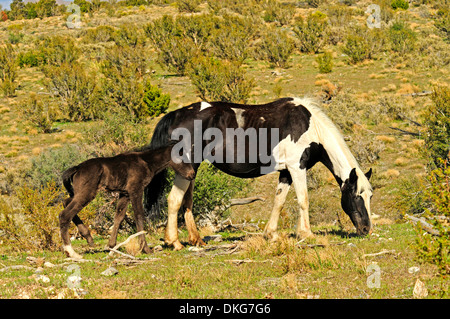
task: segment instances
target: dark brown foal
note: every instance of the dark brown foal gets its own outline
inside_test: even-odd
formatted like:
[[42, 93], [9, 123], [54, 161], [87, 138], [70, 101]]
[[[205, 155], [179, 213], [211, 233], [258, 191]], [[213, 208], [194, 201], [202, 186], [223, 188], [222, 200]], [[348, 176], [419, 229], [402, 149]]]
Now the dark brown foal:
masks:
[[[144, 189], [150, 182], [155, 175], [170, 166], [179, 174], [189, 180], [194, 180], [195, 172], [191, 164], [182, 162], [177, 164], [170, 158], [173, 145], [159, 149], [125, 153], [112, 157], [103, 157], [90, 159], [63, 172], [62, 177], [64, 185], [71, 197], [64, 201], [64, 209], [59, 216], [60, 228], [64, 251], [71, 258], [83, 258], [74, 251], [71, 245], [68, 231], [71, 220], [76, 224], [80, 233], [87, 241], [90, 246], [95, 245], [88, 229], [77, 215], [84, 207], [94, 199], [99, 189], [103, 188], [110, 192], [118, 192], [119, 196], [112, 234], [108, 244], [111, 248], [115, 246], [119, 227], [125, 216], [126, 211], [129, 201], [133, 207], [137, 231], [142, 231], [144, 227], [144, 218], [143, 195]], [[146, 254], [151, 252], [145, 240], [145, 235], [140, 235], [141, 247]]]

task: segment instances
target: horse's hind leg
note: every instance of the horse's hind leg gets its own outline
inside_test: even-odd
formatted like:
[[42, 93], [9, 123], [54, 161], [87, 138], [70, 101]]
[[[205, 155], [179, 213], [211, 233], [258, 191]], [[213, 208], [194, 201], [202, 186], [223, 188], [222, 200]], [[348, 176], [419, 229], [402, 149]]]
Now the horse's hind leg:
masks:
[[184, 215], [185, 221], [189, 236], [189, 244], [197, 246], [201, 246], [206, 245], [201, 238], [197, 229], [194, 218], [192, 213], [193, 203], [193, 195], [194, 181], [191, 181], [187, 191], [184, 196], [184, 205], [186, 210]]
[[61, 237], [63, 242], [63, 247], [65, 252], [69, 257], [81, 259], [82, 257], [74, 251], [71, 245], [69, 234], [68, 230], [69, 230], [70, 223], [74, 218], [90, 200], [88, 201], [83, 201], [73, 198], [64, 210], [60, 213], [59, 218]]
[[278, 222], [279, 216], [286, 199], [292, 180], [290, 173], [286, 170], [280, 171], [278, 184], [275, 196], [274, 205], [268, 222], [266, 225], [264, 232], [264, 236], [269, 239], [274, 241], [278, 238], [277, 231]]
[[72, 220], [75, 224], [77, 226], [78, 230], [82, 236], [86, 239], [87, 242], [90, 247], [94, 247], [94, 242], [92, 237], [88, 228], [82, 221], [78, 215], [75, 215]]
[[127, 206], [129, 202], [129, 197], [126, 195], [122, 195], [121, 193], [118, 200], [116, 214], [114, 220], [114, 224], [110, 238], [108, 244], [109, 248], [113, 248], [116, 246], [117, 236], [120, 225], [125, 217]]

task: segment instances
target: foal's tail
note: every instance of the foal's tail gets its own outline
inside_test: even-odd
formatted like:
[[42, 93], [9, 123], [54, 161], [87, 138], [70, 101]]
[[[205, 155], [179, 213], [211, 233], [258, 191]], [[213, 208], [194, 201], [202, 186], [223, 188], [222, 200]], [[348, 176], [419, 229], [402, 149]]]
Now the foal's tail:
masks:
[[[160, 215], [161, 208], [160, 205], [163, 200], [164, 191], [167, 183], [167, 168], [154, 176], [151, 182], [144, 190], [144, 207], [147, 214], [151, 217], [155, 217]], [[170, 138], [169, 131], [170, 127], [174, 121], [176, 115], [175, 111], [168, 113], [160, 120], [155, 128], [150, 144], [146, 149], [156, 149], [170, 145]]]
[[74, 191], [72, 183], [73, 179], [72, 179], [74, 174], [78, 171], [78, 166], [74, 166], [66, 170], [62, 173], [62, 178], [63, 184], [69, 194], [70, 198], [74, 196]]

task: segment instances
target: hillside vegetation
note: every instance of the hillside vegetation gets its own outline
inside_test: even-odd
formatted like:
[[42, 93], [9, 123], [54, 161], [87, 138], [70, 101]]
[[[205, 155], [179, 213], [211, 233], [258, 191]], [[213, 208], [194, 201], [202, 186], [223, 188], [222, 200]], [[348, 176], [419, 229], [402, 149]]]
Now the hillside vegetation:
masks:
[[[0, 11], [0, 278], [1, 298], [146, 298], [412, 298], [417, 280], [424, 282], [430, 298], [448, 297], [449, 257], [448, 253], [450, 117], [450, 13], [448, 0], [387, 0], [359, 1], [311, 0], [303, 1], [251, 0], [176, 0], [130, 0], [111, 2], [75, 0], [80, 9], [80, 28], [69, 28], [77, 19], [77, 14], [46, 0], [31, 5], [15, 0], [10, 11]], [[311, 223], [315, 237], [301, 242], [292, 237], [298, 210], [294, 191], [290, 192], [280, 218], [281, 241], [270, 244], [259, 235], [269, 217], [278, 177], [276, 173], [252, 180], [232, 178], [203, 163], [197, 176], [194, 209], [202, 236], [221, 235], [221, 243], [209, 242], [206, 249], [190, 248], [177, 253], [163, 246], [149, 261], [129, 244], [125, 251], [138, 257], [133, 264], [110, 258], [100, 249], [107, 241], [115, 210], [115, 196], [101, 194], [79, 214], [90, 227], [99, 250], [93, 252], [71, 227], [74, 246], [89, 261], [80, 264], [82, 281], [74, 290], [66, 285], [67, 273], [61, 248], [57, 215], [62, 209], [62, 199], [67, 196], [61, 187], [60, 172], [90, 157], [108, 156], [149, 144], [154, 127], [164, 113], [201, 100], [258, 104], [289, 96], [310, 96], [316, 98], [341, 131], [363, 170], [374, 169], [371, 181], [374, 191], [371, 209], [377, 216], [373, 234], [366, 238], [355, 237], [353, 226], [340, 207], [340, 192], [333, 177], [320, 163], [308, 173]], [[148, 216], [148, 240], [153, 247], [162, 244], [165, 218], [164, 214]], [[423, 218], [441, 233], [437, 237], [410, 223], [405, 215]], [[374, 261], [381, 269], [381, 287], [369, 288], [366, 282]], [[224, 209], [231, 198], [260, 196], [266, 200]], [[135, 231], [130, 210], [118, 238], [123, 240]], [[44, 282], [33, 272], [46, 261], [58, 266], [43, 269], [50, 282]], [[106, 278], [99, 273], [112, 264], [120, 271], [116, 277]], [[187, 242], [187, 234], [182, 224], [180, 238]], [[408, 269], [420, 265], [420, 271]]]

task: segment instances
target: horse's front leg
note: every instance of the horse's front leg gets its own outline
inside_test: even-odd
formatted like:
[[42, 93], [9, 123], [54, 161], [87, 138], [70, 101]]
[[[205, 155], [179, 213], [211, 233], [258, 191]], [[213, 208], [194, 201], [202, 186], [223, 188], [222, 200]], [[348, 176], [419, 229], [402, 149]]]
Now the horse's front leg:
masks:
[[189, 236], [189, 244], [197, 246], [204, 246], [205, 244], [201, 238], [199, 234], [198, 230], [196, 226], [192, 211], [193, 205], [193, 197], [194, 181], [191, 181], [189, 186], [184, 196], [184, 205], [186, 209], [184, 215], [185, 221]]
[[[134, 216], [136, 225], [137, 232], [143, 231], [144, 229], [144, 225], [145, 219], [144, 215], [145, 213], [143, 205], [143, 189], [137, 192], [136, 192], [131, 195], [131, 200], [134, 212]], [[145, 234], [139, 236], [140, 242], [140, 246], [142, 249], [144, 253], [149, 254], [153, 251], [149, 248], [145, 239]]]
[[264, 237], [274, 241], [278, 238], [277, 231], [278, 222], [279, 216], [286, 199], [290, 186], [292, 182], [291, 176], [287, 170], [284, 170], [280, 172], [278, 184], [276, 191], [273, 208], [268, 222], [266, 225], [264, 232]]
[[190, 184], [190, 181], [185, 179], [177, 174], [175, 177], [174, 184], [172, 188], [168, 197], [168, 216], [166, 229], [165, 234], [165, 243], [168, 245], [173, 245], [174, 250], [179, 250], [183, 248], [183, 245], [179, 242], [178, 235], [177, 218], [177, 214], [182, 204], [184, 196]]
[[307, 180], [306, 169], [295, 168], [293, 169], [289, 169], [290, 174], [291, 174], [299, 206], [299, 214], [296, 231], [296, 236], [299, 238], [305, 238], [313, 235], [311, 231], [309, 220], [309, 204], [307, 188]]

